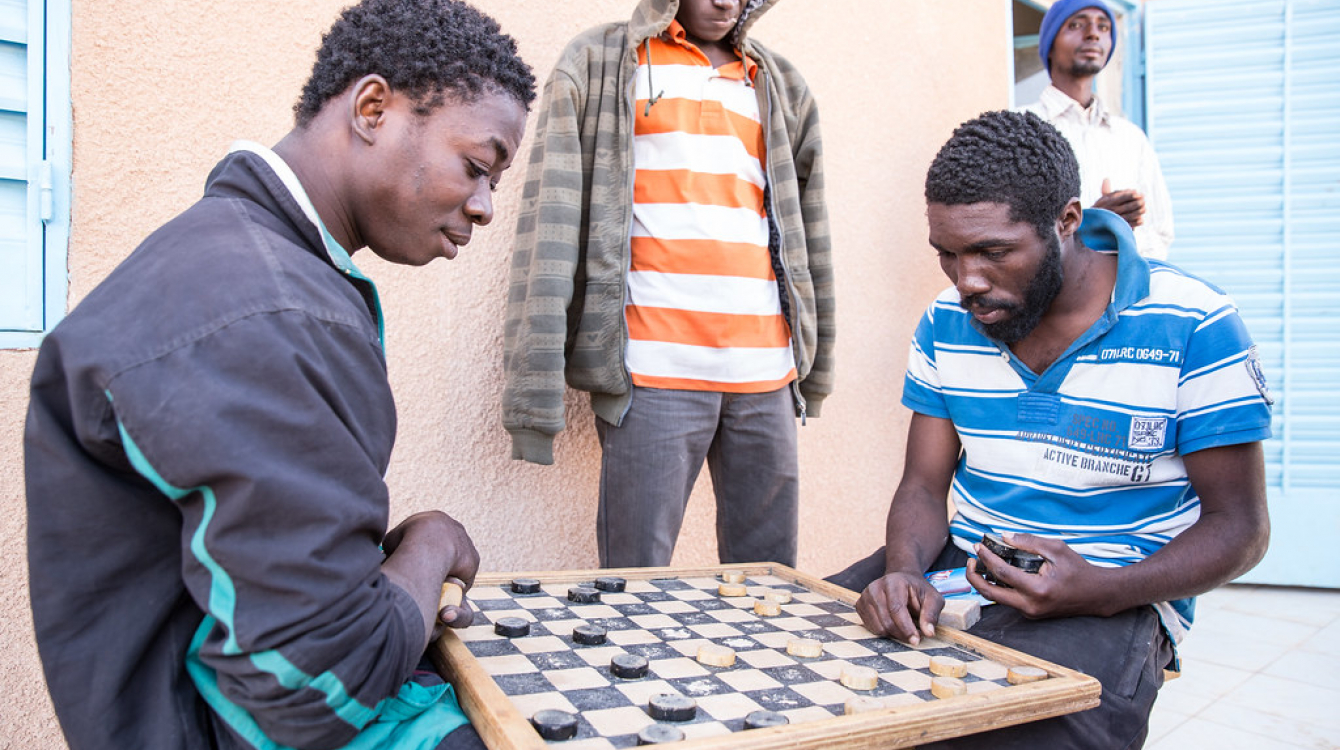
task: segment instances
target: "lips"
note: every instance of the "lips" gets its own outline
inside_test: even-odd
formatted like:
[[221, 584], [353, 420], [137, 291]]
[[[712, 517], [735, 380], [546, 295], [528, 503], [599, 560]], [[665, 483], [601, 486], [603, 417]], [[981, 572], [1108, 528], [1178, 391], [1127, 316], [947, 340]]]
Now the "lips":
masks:
[[469, 237], [462, 238], [457, 235], [450, 234], [445, 230], [441, 230], [440, 234], [443, 236], [444, 242], [443, 254], [448, 260], [453, 259], [457, 256], [460, 247], [468, 243]]
[[1008, 311], [998, 308], [985, 308], [972, 311], [973, 318], [984, 324], [995, 324], [1008, 316]]
[[1012, 310], [1011, 306], [986, 303], [985, 304], [968, 300], [961, 306], [966, 310], [978, 321], [984, 324], [992, 324], [1000, 321], [1008, 317]]

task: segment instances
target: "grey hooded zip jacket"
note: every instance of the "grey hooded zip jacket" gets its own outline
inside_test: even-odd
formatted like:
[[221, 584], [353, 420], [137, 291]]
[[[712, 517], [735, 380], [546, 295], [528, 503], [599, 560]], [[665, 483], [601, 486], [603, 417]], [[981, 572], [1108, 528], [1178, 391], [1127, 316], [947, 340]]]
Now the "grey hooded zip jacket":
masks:
[[[512, 458], [544, 464], [553, 463], [552, 440], [564, 427], [564, 384], [590, 393], [594, 413], [612, 424], [620, 423], [631, 401], [632, 385], [624, 360], [628, 331], [624, 312], [632, 219], [634, 95], [638, 45], [669, 27], [678, 9], [678, 0], [641, 0], [629, 22], [601, 25], [578, 36], [564, 50], [544, 89], [518, 224], [504, 331], [503, 425], [513, 438]], [[766, 206], [772, 229], [771, 248], [783, 304], [792, 332], [798, 380], [793, 384], [799, 416], [816, 416], [833, 386], [834, 298], [829, 228], [823, 194], [822, 149], [816, 104], [805, 81], [789, 62], [747, 37], [748, 28], [778, 0], [754, 3], [737, 31], [737, 45], [760, 66], [755, 80], [766, 139]]]

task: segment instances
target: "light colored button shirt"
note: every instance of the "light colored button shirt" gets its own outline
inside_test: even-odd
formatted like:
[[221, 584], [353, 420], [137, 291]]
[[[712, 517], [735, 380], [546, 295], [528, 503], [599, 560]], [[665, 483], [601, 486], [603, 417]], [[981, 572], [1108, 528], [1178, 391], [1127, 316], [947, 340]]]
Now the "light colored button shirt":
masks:
[[1055, 126], [1070, 142], [1079, 162], [1081, 177], [1081, 204], [1090, 208], [1102, 195], [1102, 182], [1107, 178], [1113, 191], [1135, 189], [1143, 195], [1145, 202], [1144, 222], [1134, 230], [1139, 252], [1146, 257], [1166, 259], [1174, 236], [1171, 201], [1155, 151], [1144, 132], [1131, 121], [1109, 112], [1097, 96], [1087, 109], [1054, 86], [1047, 86], [1037, 102], [1021, 109], [1032, 112]]

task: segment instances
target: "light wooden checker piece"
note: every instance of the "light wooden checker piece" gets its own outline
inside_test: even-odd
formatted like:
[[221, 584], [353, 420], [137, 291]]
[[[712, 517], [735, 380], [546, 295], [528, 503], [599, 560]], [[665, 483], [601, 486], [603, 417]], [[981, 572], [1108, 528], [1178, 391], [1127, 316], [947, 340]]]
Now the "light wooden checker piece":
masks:
[[[586, 750], [635, 746], [638, 733], [656, 722], [646, 712], [651, 696], [676, 692], [697, 701], [696, 717], [676, 726], [684, 732], [683, 748], [825, 748], [840, 740], [857, 748], [898, 747], [981, 731], [1001, 724], [1053, 716], [1097, 705], [1099, 689], [1094, 679], [946, 628], [916, 648], [865, 632], [852, 606], [857, 595], [777, 564], [729, 567], [744, 573], [750, 596], [720, 596], [723, 568], [564, 571], [479, 576], [466, 598], [477, 610], [473, 627], [448, 633], [436, 644], [435, 661], [456, 687], [463, 707], [491, 749], [556, 747]], [[932, 690], [931, 658], [942, 656], [964, 662], [967, 697], [938, 698]], [[580, 724], [574, 739], [545, 743], [530, 725], [530, 717], [544, 708], [575, 713]], [[623, 592], [602, 591], [598, 602], [568, 602], [567, 590], [600, 576], [623, 576], [628, 584]], [[620, 679], [611, 672], [611, 660], [621, 653], [646, 657], [649, 673], [639, 679]], [[752, 607], [770, 589], [791, 595], [777, 616], [756, 616]], [[744, 716], [759, 710], [780, 712], [790, 724], [744, 731]], [[504, 617], [518, 617], [531, 623], [529, 635], [512, 639], [495, 634], [492, 623]], [[1006, 678], [1008, 666], [1037, 666], [1049, 677], [1039, 682], [1014, 687]], [[705, 665], [696, 658], [705, 645], [730, 649], [736, 657], [730, 666]], [[606, 629], [606, 643], [588, 646], [573, 642], [573, 630], [588, 624]], [[874, 688], [851, 689], [841, 684], [843, 670], [875, 672]], [[818, 657], [788, 656], [788, 644], [801, 639], [819, 643]], [[536, 594], [513, 594], [509, 582], [522, 576], [543, 582]], [[867, 697], [865, 704], [897, 709], [847, 713], [850, 701]], [[973, 711], [945, 710], [962, 699], [987, 701]]]

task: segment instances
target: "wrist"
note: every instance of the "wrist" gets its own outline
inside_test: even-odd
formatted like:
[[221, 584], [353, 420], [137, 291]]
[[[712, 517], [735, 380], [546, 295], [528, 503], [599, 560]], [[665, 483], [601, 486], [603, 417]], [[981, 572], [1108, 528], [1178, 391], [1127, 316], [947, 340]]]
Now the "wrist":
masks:
[[925, 567], [916, 561], [898, 560], [886, 560], [884, 575], [901, 574], [914, 577], [918, 577], [923, 576], [926, 571]]
[[1095, 614], [1104, 617], [1110, 617], [1132, 608], [1151, 603], [1143, 600], [1138, 591], [1138, 587], [1133, 576], [1137, 572], [1134, 565], [1111, 568], [1095, 567], [1093, 584], [1085, 588], [1091, 592], [1103, 592], [1090, 603]]
[[887, 545], [885, 559], [885, 575], [897, 573], [918, 577], [922, 576], [929, 570], [929, 566], [934, 560], [943, 544], [937, 547], [934, 554], [927, 554], [918, 546], [912, 543], [901, 542]]

